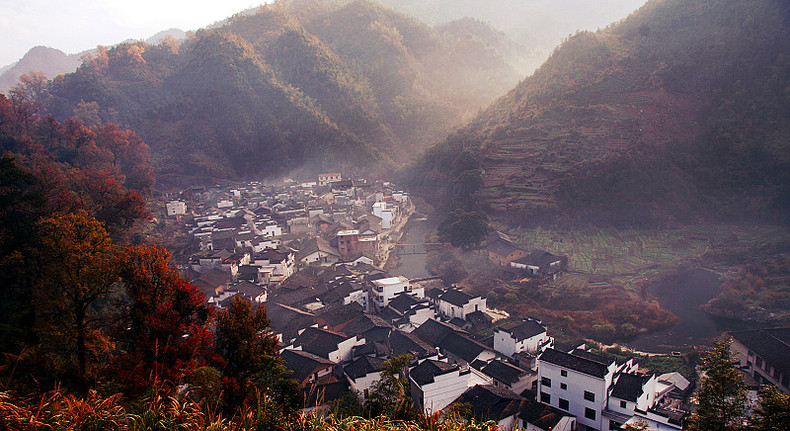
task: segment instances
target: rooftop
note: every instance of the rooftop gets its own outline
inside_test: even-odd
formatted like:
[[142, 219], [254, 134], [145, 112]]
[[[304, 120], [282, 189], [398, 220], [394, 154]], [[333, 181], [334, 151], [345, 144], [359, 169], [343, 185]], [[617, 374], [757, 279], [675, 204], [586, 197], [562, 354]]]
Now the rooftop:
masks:
[[608, 367], [599, 362], [562, 352], [552, 348], [547, 348], [539, 357], [539, 361], [546, 362], [562, 367], [567, 368], [585, 374], [600, 378], [604, 378], [608, 372]]

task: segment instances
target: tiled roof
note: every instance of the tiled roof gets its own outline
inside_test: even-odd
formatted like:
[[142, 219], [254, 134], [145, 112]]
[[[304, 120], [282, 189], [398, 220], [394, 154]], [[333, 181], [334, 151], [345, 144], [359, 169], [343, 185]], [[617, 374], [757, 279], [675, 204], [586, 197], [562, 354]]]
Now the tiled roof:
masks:
[[731, 336], [750, 350], [754, 352], [767, 363], [786, 376], [790, 374], [790, 328], [778, 328], [770, 329], [730, 332]]
[[328, 359], [329, 353], [336, 351], [338, 347], [338, 344], [350, 338], [340, 333], [313, 327], [306, 327], [303, 332], [296, 337], [293, 344], [296, 346], [301, 346], [303, 350]]
[[457, 289], [447, 289], [439, 298], [439, 300], [444, 301], [457, 306], [461, 306], [461, 307], [470, 302], [473, 297]]
[[516, 383], [523, 375], [527, 374], [527, 371], [499, 360], [493, 360], [493, 361], [481, 369], [483, 373], [509, 385]]
[[385, 361], [382, 359], [366, 356], [357, 359], [350, 364], [344, 367], [344, 372], [351, 378], [355, 380], [359, 378], [375, 372], [377, 372], [383, 369]]
[[488, 349], [484, 345], [458, 333], [452, 332], [445, 337], [438, 345], [441, 349], [458, 357], [469, 363], [473, 362], [483, 351]]
[[539, 361], [546, 362], [586, 374], [600, 378], [604, 378], [608, 371], [608, 367], [601, 363], [566, 353], [560, 351], [552, 348], [547, 348], [539, 357]]
[[450, 363], [427, 359], [409, 371], [409, 375], [418, 385], [422, 386], [434, 382], [435, 377], [441, 375], [449, 373], [458, 370], [458, 366]]
[[544, 430], [553, 429], [559, 422], [562, 418], [571, 415], [551, 406], [533, 400], [527, 399], [525, 403], [522, 405], [519, 416], [525, 423], [532, 424]]
[[474, 418], [480, 421], [486, 421], [490, 420], [497, 421], [519, 414], [521, 405], [524, 400], [521, 396], [514, 393], [508, 389], [491, 385], [477, 385], [468, 389], [455, 400], [451, 404], [471, 406], [471, 413]]
[[437, 346], [449, 333], [454, 332], [453, 328], [447, 325], [432, 319], [429, 319], [416, 329], [412, 332], [422, 339], [435, 346]]
[[643, 388], [644, 384], [650, 378], [634, 374], [621, 374], [610, 395], [623, 400], [636, 402], [639, 397], [644, 393]]
[[286, 363], [286, 367], [293, 371], [292, 377], [301, 382], [308, 378], [317, 370], [335, 366], [332, 362], [326, 359], [304, 351], [293, 350], [285, 349], [281, 354]]
[[503, 328], [501, 330], [509, 333], [518, 341], [525, 340], [540, 334], [546, 332], [546, 327], [534, 320], [529, 319], [509, 329]]

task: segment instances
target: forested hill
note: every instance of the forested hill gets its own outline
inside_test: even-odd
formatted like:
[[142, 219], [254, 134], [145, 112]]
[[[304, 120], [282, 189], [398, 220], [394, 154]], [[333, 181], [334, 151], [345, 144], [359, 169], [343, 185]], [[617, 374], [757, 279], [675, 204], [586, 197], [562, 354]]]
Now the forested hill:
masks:
[[[515, 224], [558, 221], [642, 224], [743, 216], [786, 217], [790, 202], [790, 2], [775, 0], [652, 0], [626, 20], [596, 33], [578, 33], [562, 44], [533, 76], [529, 77], [456, 134], [431, 149], [412, 172], [412, 182], [449, 200], [454, 195], [470, 194], [479, 187], [477, 204]], [[441, 190], [434, 184], [448, 184]]]
[[201, 30], [180, 43], [170, 38], [155, 46], [141, 42], [124, 44], [97, 52], [74, 73], [57, 78], [41, 93], [44, 106], [58, 118], [77, 117], [88, 125], [108, 120], [135, 131], [150, 147], [160, 183], [206, 177], [234, 178], [283, 175], [295, 169], [343, 169], [349, 172], [371, 169], [390, 169], [458, 127], [518, 82], [520, 76], [506, 60], [505, 51], [511, 47], [506, 38], [481, 23], [466, 21], [453, 28], [435, 29], [377, 4], [362, 1], [345, 4], [323, 1], [281, 2], [262, 7], [255, 13], [238, 14], [219, 27]]

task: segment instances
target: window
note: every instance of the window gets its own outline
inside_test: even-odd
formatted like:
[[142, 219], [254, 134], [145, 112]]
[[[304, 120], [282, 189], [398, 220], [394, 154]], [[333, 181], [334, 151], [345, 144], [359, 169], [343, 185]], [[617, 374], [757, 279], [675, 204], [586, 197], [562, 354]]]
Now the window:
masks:
[[595, 394], [589, 391], [584, 391], [584, 398], [585, 400], [594, 402], [595, 400]]
[[762, 359], [760, 357], [756, 357], [755, 363], [758, 368], [761, 368], [763, 364]]
[[541, 393], [541, 402], [545, 403], [546, 404], [550, 404], [550, 398], [551, 400], [550, 394], [549, 394], [542, 392]]
[[585, 417], [589, 419], [594, 420], [596, 419], [596, 411], [590, 408], [585, 408]]
[[547, 387], [551, 388], [551, 379], [544, 377], [541, 380], [541, 385]]
[[561, 370], [561, 376], [563, 377], [567, 377], [568, 373], [567, 374], [567, 370]]
[[627, 408], [627, 402], [625, 401], [620, 401], [620, 407], [624, 409]]
[[559, 397], [558, 403], [558, 407], [563, 410], [569, 410], [569, 404], [568, 400], [560, 398]]
[[560, 389], [565, 390], [567, 389], [567, 384], [565, 383], [561, 383], [560, 385]]

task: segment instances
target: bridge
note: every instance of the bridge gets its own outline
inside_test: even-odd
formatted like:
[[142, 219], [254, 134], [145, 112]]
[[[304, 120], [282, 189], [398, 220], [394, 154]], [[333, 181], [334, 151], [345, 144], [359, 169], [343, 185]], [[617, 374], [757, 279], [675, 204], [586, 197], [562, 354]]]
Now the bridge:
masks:
[[425, 246], [434, 245], [449, 245], [449, 243], [398, 243], [394, 244], [397, 248], [398, 255], [403, 256], [412, 255], [427, 254]]

